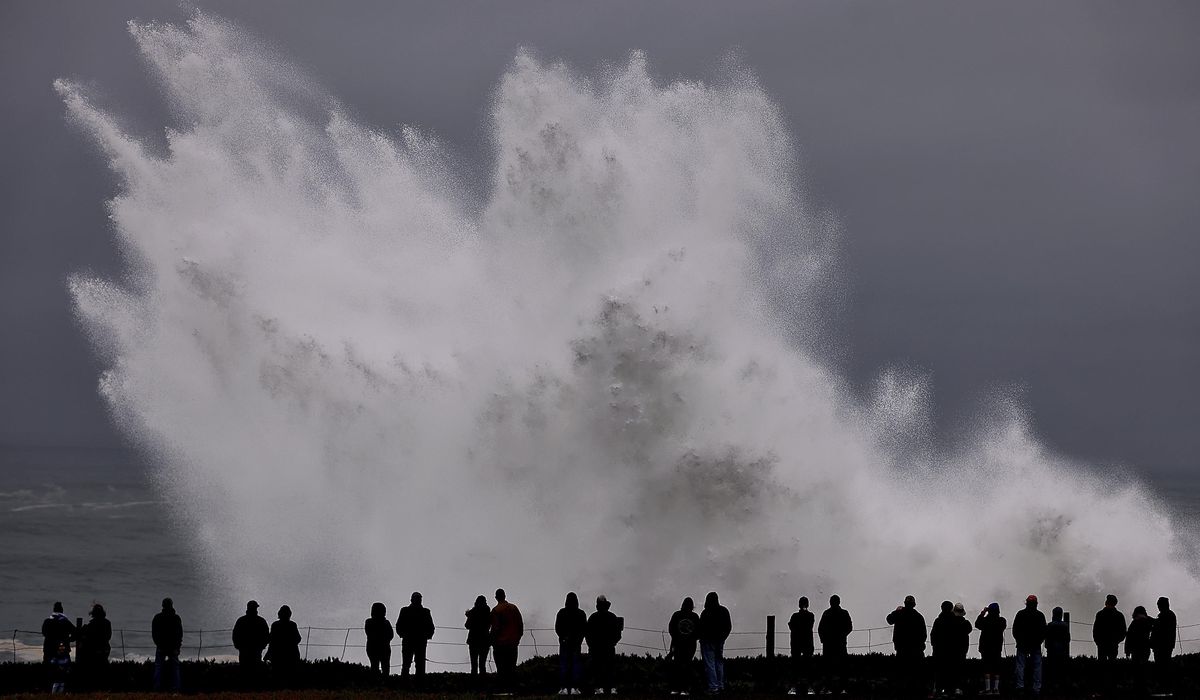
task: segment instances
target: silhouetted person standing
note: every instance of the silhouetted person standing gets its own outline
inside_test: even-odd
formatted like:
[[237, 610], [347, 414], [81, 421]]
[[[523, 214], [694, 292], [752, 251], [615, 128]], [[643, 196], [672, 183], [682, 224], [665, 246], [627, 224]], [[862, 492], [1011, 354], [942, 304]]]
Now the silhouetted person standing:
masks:
[[112, 633], [112, 628], [102, 604], [94, 603], [89, 613], [91, 619], [79, 631], [79, 642], [77, 648], [77, 659], [79, 668], [83, 675], [85, 685], [92, 687], [102, 687], [111, 648], [110, 644]]
[[481, 676], [486, 675], [486, 662], [490, 646], [490, 640], [491, 610], [487, 604], [485, 596], [480, 595], [476, 599], [473, 607], [465, 611], [466, 622], [465, 627], [468, 631], [467, 641], [471, 662], [471, 674]]
[[284, 687], [290, 687], [294, 681], [294, 676], [301, 659], [299, 646], [302, 638], [297, 625], [292, 619], [292, 612], [289, 606], [283, 604], [277, 612], [277, 620], [271, 623], [269, 637], [267, 656], [271, 664], [276, 683]]
[[1032, 676], [1032, 689], [1034, 694], [1040, 693], [1042, 684], [1042, 648], [1047, 624], [1043, 613], [1037, 609], [1038, 601], [1036, 595], [1027, 596], [1026, 607], [1014, 616], [1013, 636], [1016, 647], [1016, 689], [1018, 693], [1023, 692], [1026, 684], [1026, 671], [1028, 666]]
[[963, 666], [969, 647], [969, 636], [973, 627], [965, 618], [965, 610], [961, 603], [956, 605], [944, 600], [941, 606], [941, 611], [933, 624], [929, 637], [931, 645], [935, 669], [935, 690], [940, 694], [960, 693], [963, 688]]
[[798, 610], [792, 614], [789, 620], [792, 685], [788, 694], [807, 693], [811, 688], [811, 666], [814, 649], [813, 635], [815, 616], [809, 609], [809, 600], [805, 595], [798, 599]]
[[63, 603], [55, 602], [52, 607], [52, 614], [43, 621], [41, 631], [44, 638], [43, 645], [43, 658], [45, 663], [51, 663], [58, 655], [58, 645], [63, 642], [66, 646], [66, 653], [70, 654], [70, 645], [74, 638], [76, 633], [75, 625], [63, 614]]
[[849, 634], [854, 630], [850, 614], [840, 606], [841, 601], [839, 595], [832, 595], [829, 600], [829, 608], [824, 611], [818, 624], [818, 636], [822, 644], [822, 654], [825, 667], [826, 681], [826, 690], [836, 692], [845, 690], [845, 666], [847, 659], [847, 642]]
[[1156, 671], [1162, 691], [1172, 692], [1174, 681], [1171, 665], [1173, 652], [1177, 637], [1177, 622], [1175, 613], [1170, 610], [1168, 597], [1160, 597], [1157, 602], [1159, 613], [1153, 624], [1151, 635], [1151, 648], [1153, 652]]
[[717, 592], [709, 592], [706, 597], [703, 610], [700, 615], [699, 638], [701, 653], [703, 659], [709, 694], [725, 691], [724, 645], [732, 630], [731, 619], [728, 609], [720, 604]]
[[582, 671], [582, 645], [588, 629], [588, 618], [585, 612], [580, 608], [578, 598], [575, 592], [569, 592], [566, 596], [563, 608], [558, 611], [555, 622], [555, 631], [559, 641], [559, 661], [560, 695], [579, 693]]
[[524, 631], [522, 616], [518, 608], [506, 599], [506, 592], [502, 589], [497, 589], [495, 593], [496, 604], [491, 613], [491, 624], [490, 633], [497, 670], [497, 680], [499, 685], [506, 689], [511, 688], [514, 678], [518, 652], [518, 647]]
[[1097, 658], [1102, 661], [1112, 661], [1117, 658], [1119, 646], [1126, 636], [1127, 629], [1125, 616], [1117, 608], [1118, 598], [1114, 595], [1109, 594], [1102, 609], [1096, 613], [1092, 633], [1097, 649]]
[[1001, 670], [1001, 658], [1003, 651], [1004, 632], [1007, 626], [1007, 620], [1001, 616], [999, 603], [993, 602], [981, 612], [973, 625], [980, 631], [979, 649], [982, 662], [983, 687], [981, 695], [998, 695]]
[[429, 609], [422, 606], [422, 595], [418, 592], [413, 592], [410, 599], [410, 605], [401, 609], [396, 625], [396, 631], [402, 642], [402, 677], [408, 676], [410, 665], [416, 660], [416, 677], [423, 678], [425, 673], [427, 644], [434, 634], [436, 629]]
[[253, 600], [246, 603], [246, 613], [237, 620], [232, 631], [232, 642], [238, 653], [244, 683], [255, 684], [259, 681], [263, 652], [269, 643], [269, 625], [258, 613], [259, 604]]
[[162, 602], [162, 610], [153, 617], [152, 624], [152, 639], [156, 647], [153, 685], [156, 692], [164, 691], [164, 681], [169, 691], [178, 692], [181, 686], [179, 657], [182, 643], [183, 631], [181, 618], [174, 609], [172, 598], [164, 598]]
[[611, 695], [616, 693], [615, 682], [613, 678], [615, 659], [615, 648], [622, 635], [622, 620], [610, 611], [610, 603], [604, 595], [599, 595], [596, 601], [596, 611], [586, 621], [586, 634], [594, 686], [596, 694], [604, 694], [607, 690]]
[[375, 602], [371, 609], [371, 616], [363, 623], [367, 641], [366, 650], [373, 672], [379, 672], [385, 681], [390, 675], [391, 642], [394, 637], [394, 631], [386, 616], [386, 606], [381, 602]]
[[915, 609], [915, 597], [909, 594], [904, 600], [903, 604], [887, 615], [886, 620], [893, 628], [892, 635], [898, 669], [896, 681], [900, 696], [911, 697], [924, 693], [921, 687], [923, 680], [922, 670], [927, 634], [924, 617]]
[[685, 695], [689, 693], [693, 683], [691, 663], [696, 651], [700, 624], [700, 618], [694, 611], [694, 602], [691, 597], [684, 597], [680, 610], [673, 613], [668, 626], [668, 630], [671, 640], [671, 646], [669, 654], [673, 671], [672, 676], [674, 687], [671, 693]]
[[1045, 644], [1046, 649], [1045, 666], [1045, 688], [1054, 691], [1060, 691], [1066, 687], [1069, 678], [1070, 650], [1071, 639], [1069, 625], [1064, 619], [1064, 610], [1060, 607], [1055, 607], [1052, 611], [1052, 620], [1047, 624]]
[[1151, 638], [1154, 621], [1148, 614], [1144, 606], [1138, 606], [1134, 608], [1125, 640], [1125, 655], [1130, 658], [1133, 668], [1133, 675], [1135, 687], [1140, 694], [1145, 694], [1148, 690], [1148, 668], [1151, 651]]

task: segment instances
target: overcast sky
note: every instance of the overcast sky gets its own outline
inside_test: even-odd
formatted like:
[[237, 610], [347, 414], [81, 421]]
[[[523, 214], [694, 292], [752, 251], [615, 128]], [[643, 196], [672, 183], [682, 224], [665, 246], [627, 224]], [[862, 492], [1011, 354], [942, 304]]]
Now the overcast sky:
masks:
[[[946, 433], [970, 418], [980, 397], [998, 387], [1021, 387], [1039, 433], [1055, 450], [1089, 460], [1156, 470], [1200, 470], [1200, 151], [1200, 4], [1185, 2], [926, 3], [788, 2], [309, 2], [258, 0], [251, 2], [198, 1], [197, 6], [235, 20], [292, 58], [365, 121], [381, 128], [409, 122], [440, 134], [478, 175], [488, 171], [485, 125], [490, 91], [520, 45], [588, 69], [643, 48], [660, 78], [704, 78], [734, 48], [782, 107], [802, 150], [806, 187], [819, 206], [836, 213], [844, 231], [841, 268], [847, 293], [833, 342], [839, 368], [859, 387], [888, 365], [906, 365], [932, 374], [937, 418]], [[116, 183], [84, 137], [68, 126], [51, 84], [56, 77], [74, 77], [100, 88], [104, 103], [129, 119], [134, 132], [159, 138], [170, 118], [125, 29], [129, 18], [182, 21], [189, 12], [174, 2], [4, 0], [0, 10], [0, 347], [0, 444], [120, 445], [95, 390], [99, 370], [74, 319], [65, 288], [66, 275], [83, 269], [116, 274], [121, 266], [103, 206]]]

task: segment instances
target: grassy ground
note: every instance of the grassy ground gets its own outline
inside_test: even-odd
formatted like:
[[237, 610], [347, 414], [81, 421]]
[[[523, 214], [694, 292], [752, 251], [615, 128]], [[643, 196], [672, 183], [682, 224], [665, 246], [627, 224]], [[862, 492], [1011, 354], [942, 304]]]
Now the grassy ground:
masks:
[[[182, 663], [184, 693], [243, 699], [254, 698], [308, 698], [324, 700], [343, 698], [418, 696], [422, 698], [476, 699], [489, 696], [469, 675], [460, 673], [430, 673], [419, 686], [404, 683], [394, 675], [384, 689], [365, 666], [328, 659], [304, 662], [288, 680], [291, 686], [302, 690], [265, 690], [281, 679], [258, 678], [258, 692], [236, 692], [246, 681], [237, 664], [205, 661]], [[1072, 658], [1068, 685], [1060, 692], [1042, 696], [1046, 698], [1090, 698], [1102, 692], [1108, 697], [1137, 698], [1133, 684], [1134, 668], [1122, 659], [1106, 674], [1093, 658]], [[727, 661], [728, 697], [781, 697], [788, 684], [788, 658], [736, 658]], [[663, 697], [668, 689], [666, 664], [657, 657], [619, 656], [616, 676], [621, 698]], [[889, 655], [874, 654], [850, 657], [847, 670], [848, 698], [894, 698], [889, 679], [895, 669], [895, 658]], [[89, 696], [145, 698], [170, 697], [144, 692], [152, 686], [152, 663], [110, 663], [102, 678], [92, 678], [92, 687], [106, 691]], [[544, 657], [528, 660], [517, 669], [516, 694], [522, 697], [551, 697], [557, 690], [557, 657]], [[43, 694], [50, 686], [47, 670], [39, 664], [0, 663], [0, 694]], [[1200, 654], [1177, 657], [1174, 668], [1176, 697], [1200, 698]], [[87, 677], [71, 678], [67, 687], [78, 697], [86, 697]], [[978, 661], [967, 661], [966, 678], [979, 679]], [[1002, 685], [1011, 688], [1012, 659]], [[818, 678], [823, 673], [817, 656], [813, 673]], [[698, 661], [692, 670], [697, 679], [701, 676]]]

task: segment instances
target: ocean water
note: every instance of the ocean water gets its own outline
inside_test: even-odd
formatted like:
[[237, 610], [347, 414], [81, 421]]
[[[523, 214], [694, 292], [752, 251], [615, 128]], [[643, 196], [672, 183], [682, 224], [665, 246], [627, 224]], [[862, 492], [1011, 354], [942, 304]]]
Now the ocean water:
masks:
[[[69, 618], [84, 617], [94, 601], [102, 603], [115, 627], [146, 630], [163, 597], [172, 597], [185, 621], [194, 627], [230, 626], [208, 603], [217, 592], [204, 588], [184, 544], [189, 540], [172, 519], [172, 508], [155, 489], [151, 470], [136, 454], [125, 450], [55, 447], [2, 447], [0, 454], [0, 572], [0, 623], [11, 647], [0, 652], [0, 658], [11, 652], [13, 631], [20, 651], [26, 645], [41, 649], [36, 634], [55, 601], [62, 601]], [[129, 646], [144, 642], [131, 637]]]

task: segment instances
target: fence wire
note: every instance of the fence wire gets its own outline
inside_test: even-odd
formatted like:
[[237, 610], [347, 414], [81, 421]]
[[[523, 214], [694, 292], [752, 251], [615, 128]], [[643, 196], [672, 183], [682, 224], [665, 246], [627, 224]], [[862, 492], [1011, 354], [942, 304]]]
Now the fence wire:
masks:
[[[334, 658], [345, 660], [348, 652], [366, 652], [365, 631], [360, 627], [310, 627], [300, 627], [303, 631], [302, 658]], [[185, 631], [180, 658], [217, 660], [237, 657], [231, 638], [232, 628]], [[138, 660], [152, 657], [155, 649], [149, 629], [114, 629], [110, 643], [113, 658]], [[635, 654], [667, 654], [670, 648], [668, 630], [643, 627], [624, 626], [625, 637], [617, 645]], [[537, 657], [558, 652], [558, 641], [553, 628], [525, 628], [526, 634], [517, 647], [525, 654]], [[41, 659], [43, 635], [38, 631], [13, 628], [11, 639], [12, 661]], [[868, 654], [881, 647], [891, 647], [890, 626], [854, 629], [848, 649]], [[727, 653], [765, 653], [767, 649], [765, 629], [760, 631], [736, 630], [731, 632], [732, 644], [724, 648]], [[444, 649], [450, 647], [466, 650], [465, 641], [445, 641], [445, 635], [466, 633], [461, 627], [436, 626], [436, 630], [443, 633], [443, 639], [429, 639], [428, 646]], [[469, 666], [470, 662], [426, 657], [427, 663], [446, 667]], [[777, 649], [787, 650], [791, 631], [777, 629], [774, 634]], [[1200, 644], [1200, 636], [1185, 638], [1181, 635], [1177, 641], [1180, 653], [1186, 653], [1185, 644]], [[740, 640], [756, 636], [763, 640], [762, 644], [737, 644]], [[1200, 622], [1177, 626], [1178, 631], [1200, 627]], [[1070, 620], [1070, 626], [1093, 627], [1092, 623]], [[1089, 634], [1087, 639], [1072, 640], [1073, 644], [1092, 645]], [[1014, 643], [1006, 640], [1003, 645], [1006, 653], [1013, 649]], [[401, 641], [397, 639], [390, 644], [393, 649], [401, 647]], [[488, 669], [495, 669], [489, 654]], [[820, 642], [814, 630], [814, 642]], [[538, 642], [538, 633], [542, 633], [542, 641]]]

